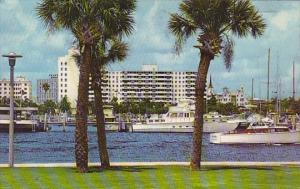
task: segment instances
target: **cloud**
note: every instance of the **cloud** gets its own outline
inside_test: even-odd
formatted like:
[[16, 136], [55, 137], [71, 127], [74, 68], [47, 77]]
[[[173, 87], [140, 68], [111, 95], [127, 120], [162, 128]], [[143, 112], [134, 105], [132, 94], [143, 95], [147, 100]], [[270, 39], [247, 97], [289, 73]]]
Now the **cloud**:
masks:
[[299, 14], [300, 10], [299, 7], [294, 9], [287, 11], [281, 11], [274, 16], [271, 20], [271, 24], [281, 31], [286, 31], [289, 27], [292, 21], [299, 19]]

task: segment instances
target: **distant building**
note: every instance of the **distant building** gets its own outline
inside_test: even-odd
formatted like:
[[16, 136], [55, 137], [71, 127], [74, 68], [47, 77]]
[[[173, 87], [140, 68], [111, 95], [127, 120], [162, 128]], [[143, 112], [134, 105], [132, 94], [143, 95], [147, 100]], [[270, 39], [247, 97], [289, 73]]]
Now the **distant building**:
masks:
[[[26, 78], [22, 76], [19, 76], [15, 78], [14, 83], [14, 98], [19, 99], [24, 99], [22, 100], [28, 99], [32, 100], [32, 85], [31, 81], [27, 80]], [[9, 98], [10, 94], [10, 81], [6, 79], [2, 79], [1, 81], [0, 79], [0, 98], [6, 97]]]
[[[41, 104], [45, 102], [47, 100], [51, 100], [55, 102], [58, 102], [58, 74], [50, 74], [48, 79], [38, 79], [37, 82], [37, 103]], [[43, 87], [43, 86], [46, 82], [49, 86], [49, 90], [46, 92]]]
[[[110, 102], [115, 96], [119, 102], [126, 101], [140, 101], [144, 99], [149, 99], [155, 102], [178, 103], [181, 99], [195, 101], [195, 83], [197, 75], [197, 72], [187, 71], [183, 72], [165, 71], [160, 71], [157, 65], [151, 64], [144, 64], [141, 70], [131, 71], [107, 71], [103, 74], [102, 83], [102, 94], [104, 102]], [[78, 92], [79, 74], [79, 69], [74, 56], [79, 51], [72, 47], [65, 56], [58, 58], [58, 102], [66, 95], [71, 103], [71, 107], [75, 109]], [[223, 103], [232, 102], [238, 106], [242, 106], [247, 103], [243, 88], [232, 94], [228, 89], [221, 94], [215, 94], [213, 88], [211, 77], [207, 90], [207, 99], [210, 99], [212, 95], [216, 95], [218, 100]], [[94, 101], [94, 93], [89, 86], [89, 100]]]
[[[164, 102], [175, 103], [182, 99], [189, 99], [194, 100], [194, 96], [195, 92], [194, 87], [196, 76], [196, 72], [181, 72], [159, 71], [157, 65], [149, 64], [143, 66], [141, 71], [122, 71], [104, 72], [102, 92], [104, 102], [110, 102], [115, 97], [117, 97], [119, 101], [127, 101], [131, 100], [135, 101], [139, 101], [146, 98], [156, 102]], [[71, 48], [65, 56], [58, 58], [58, 102], [65, 96], [67, 96], [73, 108], [75, 108], [78, 93], [79, 71], [74, 55], [79, 52], [75, 48]], [[94, 101], [94, 94], [92, 90], [89, 90], [89, 100]]]
[[226, 104], [227, 103], [232, 103], [237, 106], [246, 106], [248, 104], [248, 100], [247, 100], [245, 92], [243, 87], [242, 87], [236, 91], [231, 92], [226, 86], [224, 89], [223, 87], [223, 91], [224, 92], [215, 94], [218, 102]]
[[72, 48], [68, 50], [68, 54], [62, 57], [59, 57], [58, 60], [58, 101], [61, 101], [66, 95], [71, 104], [71, 107], [75, 108], [76, 106], [77, 96], [78, 92], [79, 74], [79, 69], [77, 65], [76, 60], [74, 56], [75, 55], [79, 53], [77, 49], [73, 46]]
[[232, 103], [236, 105], [237, 106], [245, 106], [248, 104], [248, 100], [247, 100], [244, 88], [242, 87], [236, 91], [233, 92], [231, 91], [226, 87], [223, 88], [223, 92], [221, 93], [215, 93], [213, 87], [211, 78], [210, 76], [209, 86], [208, 84], [206, 95], [207, 93], [206, 97], [209, 101], [213, 95], [216, 97], [217, 101], [224, 104], [228, 103]]

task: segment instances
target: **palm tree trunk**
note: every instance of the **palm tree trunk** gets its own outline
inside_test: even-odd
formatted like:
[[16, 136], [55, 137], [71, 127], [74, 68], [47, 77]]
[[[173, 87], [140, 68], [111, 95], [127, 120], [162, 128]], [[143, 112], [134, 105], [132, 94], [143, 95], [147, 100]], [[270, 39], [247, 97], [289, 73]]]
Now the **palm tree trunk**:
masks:
[[80, 71], [78, 91], [77, 109], [76, 116], [76, 120], [75, 143], [75, 151], [76, 165], [78, 170], [83, 173], [88, 171], [88, 149], [87, 126], [88, 103], [89, 76], [90, 72], [91, 54], [91, 46], [87, 44], [86, 44], [84, 48], [83, 56], [83, 60], [81, 64], [80, 65]]
[[195, 122], [194, 127], [192, 149], [191, 160], [190, 165], [192, 170], [200, 170], [201, 154], [202, 143], [203, 125], [203, 116], [205, 109], [204, 96], [206, 85], [206, 80], [210, 62], [212, 59], [212, 57], [203, 52], [201, 52], [201, 58], [198, 70], [195, 88], [196, 101], [195, 104]]
[[95, 97], [94, 104], [95, 102], [96, 122], [97, 127], [98, 147], [100, 157], [101, 165], [102, 168], [106, 168], [110, 167], [110, 162], [108, 153], [107, 148], [106, 136], [105, 129], [105, 119], [103, 105], [102, 93], [102, 89], [101, 87], [102, 83], [101, 70], [99, 69], [95, 69], [95, 67], [93, 67], [92, 72], [93, 81], [93, 85]]

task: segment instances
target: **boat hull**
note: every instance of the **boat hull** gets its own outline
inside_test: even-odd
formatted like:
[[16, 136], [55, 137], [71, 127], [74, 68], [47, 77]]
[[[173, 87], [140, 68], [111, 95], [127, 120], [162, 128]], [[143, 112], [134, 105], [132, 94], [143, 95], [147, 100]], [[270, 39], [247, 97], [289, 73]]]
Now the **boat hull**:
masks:
[[[36, 132], [47, 131], [45, 130], [44, 130], [43, 126], [37, 124], [30, 120], [21, 120], [19, 121], [15, 121], [14, 128], [14, 132]], [[9, 120], [0, 120], [0, 132], [9, 132]]]
[[233, 133], [214, 133], [210, 134], [210, 143], [219, 144], [283, 144], [300, 143], [300, 131], [288, 131], [290, 132], [285, 132], [255, 133], [239, 133], [235, 134]]
[[[173, 132], [182, 133], [189, 133], [193, 132], [194, 128], [194, 127], [192, 122], [177, 122], [175, 123], [169, 123], [149, 124], [133, 124], [132, 127], [132, 132], [165, 132], [169, 133]], [[234, 130], [237, 126], [238, 123], [232, 122], [221, 122], [223, 123], [217, 122], [212, 122], [210, 123], [204, 123], [203, 132], [207, 133], [220, 132], [226, 132]]]

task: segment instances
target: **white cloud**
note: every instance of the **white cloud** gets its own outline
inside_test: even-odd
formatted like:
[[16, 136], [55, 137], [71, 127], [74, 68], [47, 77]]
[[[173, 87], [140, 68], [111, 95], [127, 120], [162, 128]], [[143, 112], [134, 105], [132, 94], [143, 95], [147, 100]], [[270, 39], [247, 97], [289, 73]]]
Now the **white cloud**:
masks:
[[278, 13], [271, 19], [271, 24], [276, 27], [281, 31], [283, 31], [287, 30], [290, 23], [298, 19], [299, 19], [299, 13], [300, 11], [299, 6], [298, 8], [288, 11], [282, 11]]

